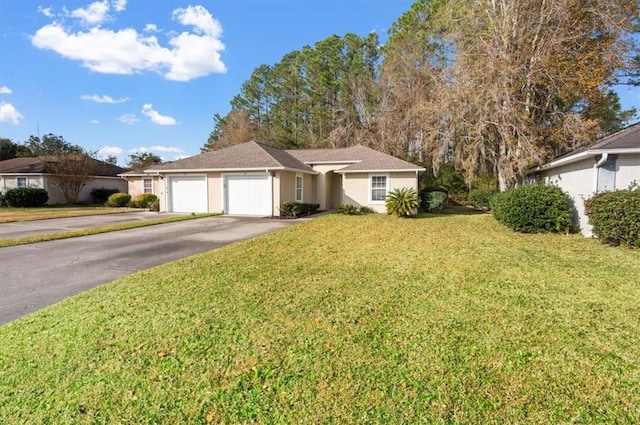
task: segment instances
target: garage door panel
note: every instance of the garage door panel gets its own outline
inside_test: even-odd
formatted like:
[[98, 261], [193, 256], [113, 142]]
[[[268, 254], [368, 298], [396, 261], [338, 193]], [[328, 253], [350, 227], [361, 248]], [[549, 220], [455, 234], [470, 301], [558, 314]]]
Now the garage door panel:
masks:
[[225, 191], [227, 210], [227, 214], [242, 215], [255, 215], [264, 216], [271, 215], [271, 183], [268, 176], [227, 176], [225, 179]]
[[171, 206], [170, 212], [189, 212], [204, 213], [208, 212], [207, 191], [206, 177], [190, 177], [172, 177], [169, 182]]

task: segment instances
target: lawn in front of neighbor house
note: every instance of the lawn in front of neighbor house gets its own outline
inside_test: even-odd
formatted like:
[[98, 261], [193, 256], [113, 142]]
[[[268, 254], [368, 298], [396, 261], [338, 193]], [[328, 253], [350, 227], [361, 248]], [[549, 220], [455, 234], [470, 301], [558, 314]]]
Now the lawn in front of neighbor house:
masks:
[[104, 207], [100, 206], [42, 206], [44, 207], [29, 208], [0, 207], [0, 223], [37, 220], [43, 219], [62, 218], [104, 214], [123, 213], [134, 211], [140, 211], [135, 209]]
[[400, 219], [383, 215], [351, 216], [328, 215], [273, 233], [132, 275], [68, 300], [0, 328], [0, 416], [5, 424], [32, 423], [347, 423], [639, 423], [640, 412], [640, 251], [607, 247], [578, 235], [524, 235], [512, 233], [487, 215], [433, 215], [415, 219]]

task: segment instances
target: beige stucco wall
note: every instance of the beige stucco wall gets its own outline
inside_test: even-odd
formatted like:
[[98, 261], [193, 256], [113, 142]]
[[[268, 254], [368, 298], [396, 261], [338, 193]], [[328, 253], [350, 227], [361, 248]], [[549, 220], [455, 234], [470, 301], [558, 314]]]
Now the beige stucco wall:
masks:
[[[45, 189], [49, 195], [48, 205], [65, 204], [66, 200], [60, 190], [55, 186], [51, 177], [41, 174], [35, 174], [33, 175], [20, 175], [2, 176], [0, 184], [0, 193], [17, 187], [17, 181], [18, 177], [27, 177], [27, 187]], [[124, 192], [127, 192], [127, 182], [117, 177], [97, 177], [83, 187], [79, 194], [77, 202], [82, 203], [88, 203], [92, 202], [91, 191], [96, 188], [114, 188]]]
[[315, 164], [311, 167], [319, 173], [315, 178], [315, 201], [310, 202], [320, 204], [320, 210], [334, 209], [339, 207], [342, 197], [342, 176], [333, 172], [346, 167], [351, 164], [341, 163], [329, 163], [327, 164]]
[[374, 202], [370, 201], [370, 186], [371, 176], [376, 175], [386, 175], [389, 179], [389, 191], [406, 187], [414, 188], [418, 192], [418, 180], [415, 172], [398, 172], [384, 173], [345, 173], [342, 182], [343, 195], [342, 196], [341, 204], [351, 204], [355, 206], [366, 206], [371, 208], [378, 212], [382, 213], [386, 212], [384, 201], [380, 201]]

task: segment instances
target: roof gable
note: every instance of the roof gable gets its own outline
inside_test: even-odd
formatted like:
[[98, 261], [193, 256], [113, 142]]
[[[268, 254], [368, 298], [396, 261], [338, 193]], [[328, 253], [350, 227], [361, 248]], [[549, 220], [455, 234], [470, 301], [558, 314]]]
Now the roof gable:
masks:
[[313, 170], [286, 152], [254, 141], [244, 143], [186, 158], [170, 163], [156, 165], [146, 169], [146, 171], [201, 170], [268, 169], [281, 169], [286, 168], [312, 172]]

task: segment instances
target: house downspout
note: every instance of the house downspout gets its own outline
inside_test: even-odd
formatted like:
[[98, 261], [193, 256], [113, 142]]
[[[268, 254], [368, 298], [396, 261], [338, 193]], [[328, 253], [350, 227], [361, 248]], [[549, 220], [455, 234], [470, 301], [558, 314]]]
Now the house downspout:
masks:
[[601, 159], [597, 161], [594, 165], [594, 179], [593, 194], [597, 193], [598, 185], [598, 169], [607, 162], [608, 158], [608, 153], [603, 153]]

